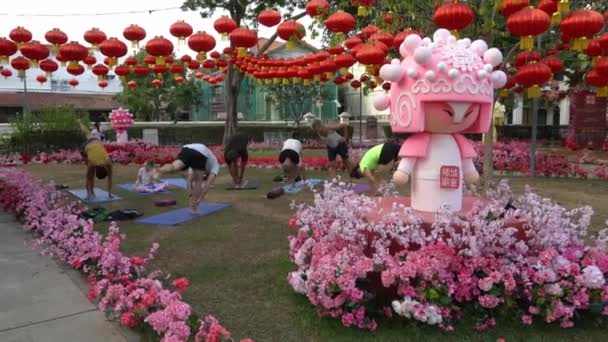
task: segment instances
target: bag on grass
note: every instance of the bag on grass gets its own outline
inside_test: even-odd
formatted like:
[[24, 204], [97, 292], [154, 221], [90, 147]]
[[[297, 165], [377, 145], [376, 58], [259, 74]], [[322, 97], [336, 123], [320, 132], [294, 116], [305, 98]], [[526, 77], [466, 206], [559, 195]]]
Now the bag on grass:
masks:
[[125, 209], [121, 210], [116, 210], [110, 213], [105, 217], [104, 221], [121, 221], [132, 220], [137, 218], [143, 215], [143, 214], [136, 210], [132, 209]]

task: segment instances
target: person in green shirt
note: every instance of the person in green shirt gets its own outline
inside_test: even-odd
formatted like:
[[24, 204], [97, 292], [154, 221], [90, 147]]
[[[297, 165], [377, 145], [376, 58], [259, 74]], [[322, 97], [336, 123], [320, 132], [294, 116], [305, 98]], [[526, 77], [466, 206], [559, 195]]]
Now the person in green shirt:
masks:
[[352, 173], [351, 176], [359, 179], [364, 177], [368, 179], [374, 188], [374, 192], [377, 192], [380, 181], [379, 178], [383, 174], [393, 169], [397, 160], [400, 148], [399, 144], [392, 142], [388, 142], [373, 147], [365, 153], [357, 167]]

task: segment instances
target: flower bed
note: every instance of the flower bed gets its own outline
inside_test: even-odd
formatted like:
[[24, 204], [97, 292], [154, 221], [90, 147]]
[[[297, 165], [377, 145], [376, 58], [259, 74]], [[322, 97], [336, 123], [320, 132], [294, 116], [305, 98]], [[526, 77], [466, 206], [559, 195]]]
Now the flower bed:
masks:
[[[534, 320], [556, 323], [565, 328], [573, 326], [575, 317], [581, 312], [591, 312], [601, 316], [608, 316], [608, 256], [607, 252], [608, 228], [589, 240], [591, 244], [584, 244], [593, 211], [589, 206], [569, 211], [529, 191], [515, 199], [507, 184], [502, 182], [484, 207], [478, 207], [466, 220], [441, 212], [433, 225], [427, 226], [408, 208], [395, 208], [399, 215], [386, 214], [381, 222], [367, 221], [368, 212], [377, 210], [373, 200], [327, 185], [322, 193], [316, 193], [313, 205], [293, 205], [296, 212], [289, 224], [296, 234], [289, 238], [289, 256], [297, 269], [286, 277], [295, 292], [305, 294], [321, 315], [340, 319], [345, 326], [374, 330], [377, 326], [377, 317], [398, 315], [451, 331], [455, 323], [467, 315], [474, 315], [478, 331], [494, 326], [499, 312], [519, 315], [523, 324], [530, 325]], [[507, 224], [522, 219], [528, 221], [524, 232]]]
[[95, 231], [92, 221], [79, 218], [83, 208], [76, 202], [71, 202], [64, 194], [34, 180], [30, 174], [22, 170], [14, 168], [0, 168], [0, 208], [15, 215], [23, 224], [23, 228], [35, 236], [34, 245], [46, 254], [51, 256], [86, 274], [89, 285], [88, 299], [98, 303], [99, 310], [105, 313], [108, 318], [117, 320], [127, 328], [150, 331], [158, 335], [162, 342], [188, 341], [192, 337], [196, 342], [230, 340], [230, 333], [220, 325], [216, 319], [210, 316], [200, 320], [192, 313], [190, 305], [182, 300], [182, 295], [189, 285], [187, 278], [169, 280], [159, 271], [150, 272], [147, 267], [160, 246], [154, 242], [147, 256], [126, 256], [120, 250], [121, 241], [127, 237], [120, 233], [119, 227], [113, 222], [106, 237]]

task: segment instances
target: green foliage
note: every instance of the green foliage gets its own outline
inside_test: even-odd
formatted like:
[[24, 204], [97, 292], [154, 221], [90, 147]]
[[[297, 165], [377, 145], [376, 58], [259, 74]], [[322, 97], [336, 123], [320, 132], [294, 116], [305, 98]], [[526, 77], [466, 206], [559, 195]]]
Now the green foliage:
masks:
[[323, 90], [323, 86], [319, 83], [314, 82], [309, 86], [304, 86], [302, 83], [285, 85], [286, 84], [271, 84], [263, 86], [266, 96], [270, 98], [272, 104], [280, 110], [281, 118], [285, 120], [294, 120], [298, 126], [301, 120], [302, 121], [305, 114], [312, 109], [307, 108], [319, 98], [326, 98], [327, 94]]
[[[153, 87], [152, 82], [158, 75], [151, 73], [144, 77], [142, 77], [131, 74], [123, 81], [123, 91], [116, 95], [116, 100], [123, 106], [129, 109], [135, 115], [138, 120], [146, 121], [175, 120], [179, 118], [180, 113], [189, 113], [193, 105], [201, 104], [202, 98], [202, 87], [199, 81], [192, 77], [186, 77], [187, 69], [179, 75], [167, 72], [159, 78], [162, 82], [161, 87]], [[141, 49], [136, 56], [141, 65], [146, 55], [145, 49]], [[181, 84], [177, 84], [175, 80], [175, 76], [181, 76], [187, 80]], [[127, 82], [134, 80], [137, 84], [137, 87], [133, 89], [127, 87]]]

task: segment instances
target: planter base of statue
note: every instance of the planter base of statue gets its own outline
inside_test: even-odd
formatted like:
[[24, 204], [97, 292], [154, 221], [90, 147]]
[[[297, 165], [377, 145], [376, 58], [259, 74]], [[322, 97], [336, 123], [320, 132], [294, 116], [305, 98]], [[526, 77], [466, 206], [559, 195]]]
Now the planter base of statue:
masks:
[[127, 143], [128, 141], [128, 135], [127, 131], [123, 131], [121, 132], [117, 132], [116, 139], [117, 137], [117, 143]]

